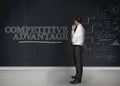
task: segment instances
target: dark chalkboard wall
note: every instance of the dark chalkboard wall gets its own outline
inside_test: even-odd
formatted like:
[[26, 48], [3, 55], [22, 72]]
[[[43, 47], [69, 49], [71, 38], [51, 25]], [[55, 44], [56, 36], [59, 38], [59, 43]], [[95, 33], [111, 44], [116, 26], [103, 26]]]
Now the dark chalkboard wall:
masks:
[[[74, 65], [72, 59], [72, 47], [71, 43], [70, 38], [71, 25], [73, 24], [75, 15], [76, 16], [80, 16], [84, 19], [82, 23], [86, 31], [86, 35], [84, 48], [83, 55], [83, 62], [85, 66], [120, 66], [120, 9], [119, 4], [120, 6], [120, 0], [0, 0], [0, 66], [70, 66]], [[5, 32], [6, 25], [7, 26], [11, 27], [13, 26], [17, 27], [17, 26], [21, 27], [26, 26], [40, 26], [47, 27], [45, 26], [51, 27], [51, 28], [56, 26], [60, 27], [63, 26], [67, 27], [68, 35], [68, 39], [54, 40], [44, 40], [43, 38], [44, 43], [40, 42], [41, 43], [33, 43], [35, 42], [27, 43], [20, 43], [21, 40], [13, 40], [13, 36], [16, 34], [9, 34]], [[51, 41], [57, 43], [50, 43]], [[21, 41], [25, 41], [27, 40], [23, 40]], [[38, 40], [36, 41], [40, 41], [42, 40]]]

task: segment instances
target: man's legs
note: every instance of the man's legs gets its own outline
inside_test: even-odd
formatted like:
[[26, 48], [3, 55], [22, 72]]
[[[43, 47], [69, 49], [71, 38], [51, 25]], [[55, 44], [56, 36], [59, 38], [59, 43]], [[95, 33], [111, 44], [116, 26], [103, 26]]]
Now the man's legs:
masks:
[[82, 58], [82, 46], [78, 45], [74, 45], [73, 48], [73, 58], [75, 66], [76, 71], [75, 80], [71, 82], [71, 83], [75, 84], [77, 80], [78, 81], [81, 82], [82, 75], [83, 71]]
[[76, 47], [75, 45], [75, 58], [76, 66], [75, 64], [76, 68], [76, 74], [77, 72], [76, 76], [76, 80], [77, 79], [81, 80], [83, 71], [82, 58], [82, 46], [77, 45]]

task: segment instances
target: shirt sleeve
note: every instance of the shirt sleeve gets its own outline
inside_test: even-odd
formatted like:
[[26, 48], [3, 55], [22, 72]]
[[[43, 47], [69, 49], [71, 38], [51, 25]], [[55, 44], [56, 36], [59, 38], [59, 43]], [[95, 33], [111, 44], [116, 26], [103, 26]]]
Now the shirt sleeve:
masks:
[[71, 32], [71, 37], [75, 36], [73, 35], [75, 34], [73, 28]]

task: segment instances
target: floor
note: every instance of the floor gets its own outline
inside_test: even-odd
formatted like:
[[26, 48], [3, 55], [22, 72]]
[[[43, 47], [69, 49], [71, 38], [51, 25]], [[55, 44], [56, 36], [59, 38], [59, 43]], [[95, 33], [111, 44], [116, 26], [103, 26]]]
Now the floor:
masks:
[[67, 68], [69, 69], [62, 68], [60, 69], [58, 68], [50, 70], [50, 68], [48, 69], [38, 69], [38, 71], [36, 67], [36, 69], [29, 69], [23, 68], [25, 69], [0, 69], [0, 86], [120, 86], [120, 70], [106, 70], [108, 69], [104, 70], [100, 69], [101, 70], [97, 69], [93, 70], [89, 69], [88, 71], [88, 69], [84, 69], [82, 80], [82, 83], [74, 85], [70, 84], [69, 81], [74, 80], [70, 76], [75, 74], [75, 72], [74, 68]]

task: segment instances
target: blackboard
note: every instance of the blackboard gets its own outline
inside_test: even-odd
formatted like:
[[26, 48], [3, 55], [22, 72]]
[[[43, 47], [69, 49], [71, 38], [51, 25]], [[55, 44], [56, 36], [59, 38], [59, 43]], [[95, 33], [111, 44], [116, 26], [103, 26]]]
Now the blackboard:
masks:
[[[82, 24], [85, 29], [86, 33], [85, 40], [83, 55], [83, 62], [84, 66], [120, 66], [120, 57], [119, 59], [120, 53], [120, 9], [119, 4], [120, 6], [120, 1], [118, 0], [63, 0], [9, 0], [11, 1], [5, 0], [1, 0], [0, 3], [0, 66], [73, 66], [72, 51], [71, 37], [71, 26], [74, 22], [74, 17], [76, 16], [80, 16], [84, 19], [83, 20]], [[36, 38], [36, 35], [38, 36], [35, 29], [37, 29], [37, 31], [41, 32], [42, 35], [39, 35], [40, 40]], [[25, 31], [29, 32], [30, 33], [26, 35]], [[45, 36], [49, 33], [52, 36]], [[31, 36], [30, 32], [32, 31], [32, 34], [35, 34]], [[27, 37], [29, 35], [32, 37]]]

